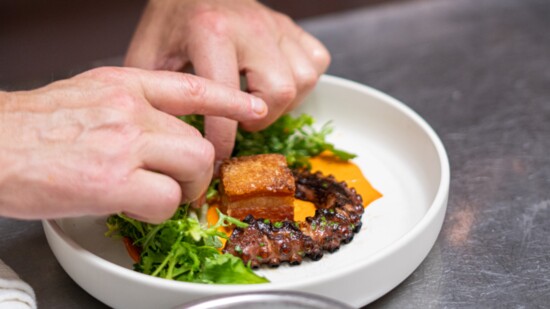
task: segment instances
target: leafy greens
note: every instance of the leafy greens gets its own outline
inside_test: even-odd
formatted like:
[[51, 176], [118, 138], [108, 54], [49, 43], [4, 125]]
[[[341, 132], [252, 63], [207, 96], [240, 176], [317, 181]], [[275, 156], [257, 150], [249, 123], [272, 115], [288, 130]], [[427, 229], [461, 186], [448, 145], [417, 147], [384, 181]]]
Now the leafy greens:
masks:
[[[141, 249], [140, 259], [134, 266], [135, 270], [154, 276], [181, 281], [204, 283], [244, 284], [269, 282], [268, 280], [256, 274], [237, 257], [219, 252], [222, 246], [220, 238], [227, 238], [226, 234], [218, 230], [221, 226], [234, 225], [244, 228], [247, 224], [218, 212], [219, 220], [214, 226], [206, 227], [201, 224], [194, 212], [189, 212], [189, 204], [181, 206], [171, 219], [157, 225], [145, 223], [120, 214], [109, 217], [107, 221], [108, 231], [105, 235], [127, 237], [132, 240], [134, 245]], [[285, 156], [290, 167], [309, 167], [309, 158], [320, 154], [325, 151], [329, 151], [337, 158], [344, 160], [353, 159], [355, 155], [336, 148], [325, 139], [333, 131], [329, 122], [317, 130], [313, 127], [314, 120], [310, 115], [303, 114], [297, 117], [284, 115], [266, 129], [256, 132], [238, 131], [232, 156], [239, 156], [269, 153], [279, 153]], [[203, 116], [191, 115], [180, 118], [204, 133]], [[217, 194], [217, 181], [213, 181], [206, 195], [212, 196]]]
[[256, 132], [248, 132], [241, 130], [238, 131], [233, 156], [239, 156], [270, 153], [279, 153], [285, 155], [288, 163], [290, 167], [309, 167], [309, 158], [320, 154], [324, 151], [329, 151], [338, 158], [345, 161], [354, 158], [356, 155], [335, 148], [334, 145], [326, 141], [326, 137], [332, 132], [332, 128], [328, 122], [318, 131], [313, 128], [314, 121], [313, 117], [309, 115], [303, 114], [295, 118], [287, 114], [281, 117], [269, 127], [264, 130]]
[[229, 254], [223, 254], [218, 250], [223, 246], [219, 238], [227, 238], [226, 234], [217, 229], [232, 224], [245, 228], [247, 224], [219, 212], [219, 221], [214, 225], [207, 228], [202, 228], [196, 217], [188, 215], [188, 205], [184, 205], [178, 209], [171, 219], [157, 225], [145, 223], [122, 215], [114, 215], [108, 218], [107, 223], [108, 230], [107, 236], [119, 235], [133, 240], [135, 245], [141, 248], [140, 261], [134, 264], [134, 269], [140, 272], [154, 276], [175, 280], [200, 283], [247, 284], [268, 282], [268, 280], [256, 274], [238, 258]]
[[[326, 141], [326, 138], [333, 130], [330, 122], [323, 125], [320, 130], [316, 130], [313, 126], [315, 121], [312, 116], [305, 114], [295, 117], [287, 114], [282, 116], [276, 121], [264, 130], [253, 132], [249, 132], [239, 129], [236, 138], [235, 146], [232, 156], [240, 156], [271, 153], [279, 153], [285, 155], [288, 165], [293, 168], [300, 167], [309, 167], [309, 158], [319, 155], [324, 151], [330, 151], [335, 157], [345, 161], [353, 159], [356, 155], [347, 152], [336, 148], [334, 145]], [[196, 115], [182, 116], [181, 119], [203, 132], [203, 117]]]

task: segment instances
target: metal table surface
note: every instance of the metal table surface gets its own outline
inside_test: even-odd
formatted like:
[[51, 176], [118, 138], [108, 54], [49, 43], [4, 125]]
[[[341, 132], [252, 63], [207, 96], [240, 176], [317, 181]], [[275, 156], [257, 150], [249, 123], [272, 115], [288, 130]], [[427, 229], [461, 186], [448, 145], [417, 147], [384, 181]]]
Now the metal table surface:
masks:
[[[450, 197], [443, 229], [434, 247], [420, 267], [399, 286], [369, 306], [373, 308], [433, 308], [484, 307], [542, 308], [550, 306], [550, 13], [550, 0], [420, 0], [404, 2], [304, 21], [303, 25], [322, 40], [332, 52], [333, 60], [329, 73], [373, 86], [405, 102], [427, 120], [441, 137], [449, 154], [452, 169]], [[34, 287], [41, 308], [101, 308], [105, 307], [81, 289], [66, 275], [53, 256], [46, 242], [40, 223], [0, 219], [0, 257]]]

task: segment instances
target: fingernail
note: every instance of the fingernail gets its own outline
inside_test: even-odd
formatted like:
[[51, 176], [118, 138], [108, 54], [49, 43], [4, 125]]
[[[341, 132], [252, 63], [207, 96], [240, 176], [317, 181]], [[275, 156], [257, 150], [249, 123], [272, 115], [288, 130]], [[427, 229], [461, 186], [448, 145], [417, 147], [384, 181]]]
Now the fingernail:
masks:
[[259, 115], [263, 115], [264, 114], [266, 110], [266, 106], [264, 102], [260, 98], [254, 97], [253, 96], [251, 103], [253, 112], [254, 112]]

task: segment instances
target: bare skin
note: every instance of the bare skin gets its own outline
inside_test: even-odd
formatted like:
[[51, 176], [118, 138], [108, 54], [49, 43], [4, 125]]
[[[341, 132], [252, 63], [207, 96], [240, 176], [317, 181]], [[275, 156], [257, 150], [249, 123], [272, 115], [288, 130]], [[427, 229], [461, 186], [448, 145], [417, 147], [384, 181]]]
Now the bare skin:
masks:
[[0, 92], [0, 216], [30, 219], [109, 214], [124, 212], [138, 219], [158, 223], [170, 217], [181, 202], [193, 201], [203, 193], [211, 180], [215, 149], [201, 134], [172, 115], [199, 114], [225, 117], [238, 121], [253, 121], [266, 117], [267, 107], [262, 100], [250, 95], [196, 76], [180, 73], [122, 68], [99, 68], [36, 90], [10, 93]]
[[[246, 75], [248, 91], [252, 94], [263, 99], [268, 104], [268, 115], [264, 118], [241, 121], [242, 127], [249, 130], [258, 130], [266, 127], [282, 114], [296, 107], [313, 88], [319, 77], [329, 67], [330, 55], [321, 43], [298, 26], [287, 16], [274, 11], [253, 0], [151, 0], [145, 11], [126, 56], [125, 65], [150, 69], [160, 69], [178, 71], [191, 63], [197, 75], [217, 81], [234, 88], [239, 88], [239, 74]], [[217, 160], [230, 156], [234, 144], [237, 122], [219, 117], [206, 117], [206, 137], [214, 144]]]

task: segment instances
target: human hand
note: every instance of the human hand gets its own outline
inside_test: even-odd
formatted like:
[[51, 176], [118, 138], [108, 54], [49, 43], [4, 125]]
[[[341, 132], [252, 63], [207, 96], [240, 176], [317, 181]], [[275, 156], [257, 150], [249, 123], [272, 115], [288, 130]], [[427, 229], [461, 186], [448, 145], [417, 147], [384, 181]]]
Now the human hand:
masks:
[[189, 74], [122, 68], [101, 68], [86, 72], [73, 78], [53, 83], [43, 88], [27, 92], [0, 93], [0, 216], [5, 216], [29, 219], [108, 214], [122, 212], [139, 219], [155, 223], [169, 218], [180, 203], [194, 200], [202, 194], [211, 180], [214, 156], [213, 146], [195, 129], [171, 115], [197, 114], [223, 116], [239, 121], [247, 121], [264, 117], [268, 109], [263, 101], [245, 93]]
[[[269, 106], [267, 118], [248, 120], [241, 122], [242, 127], [249, 130], [258, 130], [266, 127], [284, 113], [296, 107], [313, 88], [319, 77], [329, 65], [330, 55], [321, 43], [298, 26], [287, 16], [276, 12], [255, 1], [249, 0], [150, 0], [126, 56], [125, 65], [150, 69], [182, 70], [185, 65], [192, 63], [195, 73], [201, 76], [218, 81], [235, 88], [239, 88], [239, 73], [246, 75], [248, 92], [263, 99]], [[230, 156], [234, 143], [237, 123], [216, 117], [207, 117], [205, 126], [206, 136], [215, 146], [217, 159]]]

